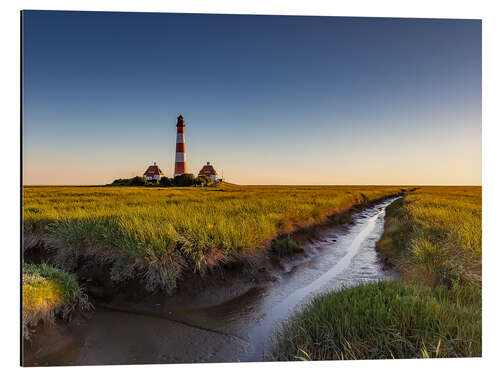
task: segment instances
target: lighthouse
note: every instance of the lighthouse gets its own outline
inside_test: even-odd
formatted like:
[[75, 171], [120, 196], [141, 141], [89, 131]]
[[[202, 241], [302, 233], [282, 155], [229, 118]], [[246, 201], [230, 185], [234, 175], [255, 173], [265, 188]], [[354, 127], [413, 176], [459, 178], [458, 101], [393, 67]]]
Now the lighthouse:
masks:
[[186, 166], [186, 154], [184, 134], [184, 130], [185, 124], [182, 115], [177, 116], [177, 125], [176, 152], [174, 173], [174, 177], [180, 175], [187, 173]]

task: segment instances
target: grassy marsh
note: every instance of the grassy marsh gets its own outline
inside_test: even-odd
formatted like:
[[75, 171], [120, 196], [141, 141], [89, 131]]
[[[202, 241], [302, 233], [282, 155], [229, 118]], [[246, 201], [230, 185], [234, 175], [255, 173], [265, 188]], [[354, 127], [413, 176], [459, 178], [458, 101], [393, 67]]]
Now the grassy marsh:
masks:
[[481, 298], [481, 187], [422, 187], [394, 203], [387, 209], [385, 231], [377, 246], [381, 258], [398, 269], [402, 276], [400, 281], [384, 282], [328, 293], [315, 299], [286, 323], [278, 334], [269, 357], [276, 360], [305, 360], [449, 357], [472, 357], [481, 356], [482, 305]]
[[384, 234], [377, 245], [378, 252], [385, 261], [397, 267], [404, 281], [425, 283], [430, 286], [444, 283], [448, 285], [455, 283], [481, 285], [482, 235], [482, 187], [425, 187], [417, 190], [388, 209]]
[[293, 317], [276, 338], [276, 343], [270, 357], [274, 360], [296, 360], [302, 357], [312, 360], [361, 359], [418, 358], [427, 357], [469, 357], [481, 355], [481, 294], [473, 287], [447, 289], [443, 285], [432, 289], [416, 284], [404, 284], [397, 281], [391, 281], [357, 287], [323, 295], [315, 299], [302, 311]]
[[367, 186], [241, 186], [224, 183], [215, 188], [70, 187], [23, 187], [23, 218], [25, 243], [41, 243], [57, 250], [56, 263], [67, 270], [75, 270], [77, 258], [83, 256], [94, 259], [96, 263], [111, 263], [111, 278], [117, 282], [134, 277], [141, 277], [148, 289], [172, 291], [184, 270], [203, 273], [206, 269], [226, 259], [264, 248], [275, 238], [292, 232], [296, 229], [320, 223], [328, 216], [360, 203], [398, 193], [400, 189], [396, 187]]

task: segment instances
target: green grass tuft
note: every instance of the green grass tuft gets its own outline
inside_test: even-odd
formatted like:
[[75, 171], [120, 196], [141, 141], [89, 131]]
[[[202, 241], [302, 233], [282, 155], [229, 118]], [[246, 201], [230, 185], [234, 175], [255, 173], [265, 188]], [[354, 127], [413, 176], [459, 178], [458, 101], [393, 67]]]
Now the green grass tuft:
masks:
[[286, 237], [288, 238], [277, 239], [273, 242], [271, 248], [271, 252], [279, 258], [286, 256], [290, 256], [296, 253], [304, 251], [292, 238]]
[[53, 322], [55, 315], [60, 313], [64, 318], [76, 308], [87, 309], [91, 307], [85, 295], [79, 285], [75, 275], [69, 274], [57, 268], [49, 266], [45, 264], [37, 265], [24, 263], [23, 268], [23, 334], [25, 338], [29, 338], [31, 329], [41, 321], [45, 323], [49, 323]]

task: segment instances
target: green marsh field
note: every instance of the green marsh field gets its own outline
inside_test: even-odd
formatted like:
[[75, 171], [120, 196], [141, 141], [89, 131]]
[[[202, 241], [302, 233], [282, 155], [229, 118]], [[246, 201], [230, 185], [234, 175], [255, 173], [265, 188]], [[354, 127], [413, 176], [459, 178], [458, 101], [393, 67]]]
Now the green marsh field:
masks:
[[290, 245], [290, 235], [325, 222], [332, 215], [344, 213], [352, 207], [402, 193], [403, 197], [387, 208], [384, 234], [376, 246], [381, 261], [400, 272], [401, 279], [332, 292], [318, 297], [287, 321], [274, 339], [274, 344], [267, 356], [271, 360], [449, 357], [481, 356], [481, 187], [419, 187], [415, 190], [405, 187], [383, 186], [241, 186], [224, 183], [212, 188], [25, 186], [23, 190], [24, 251], [51, 251], [51, 265], [24, 264], [23, 304], [30, 308], [24, 324], [31, 325], [77, 309], [89, 308], [84, 288], [78, 285], [77, 277], [82, 259], [96, 267], [104, 266], [113, 282], [139, 281], [149, 292], [173, 293], [186, 274], [204, 275], [209, 270], [248, 256], [267, 256], [274, 243]]
[[322, 295], [313, 301], [286, 324], [276, 338], [274, 350], [270, 357], [276, 360], [304, 359], [308, 360], [453, 357], [481, 357], [482, 307], [481, 289], [482, 219], [482, 187], [421, 187], [393, 203], [387, 210], [384, 234], [376, 246], [381, 258], [400, 272], [401, 280], [361, 286]]
[[353, 205], [397, 193], [401, 190], [394, 187], [288, 187], [269, 186], [253, 187], [223, 184], [213, 188], [94, 187], [25, 187], [23, 192], [24, 204], [23, 218], [25, 243], [40, 243], [58, 250], [57, 260], [65, 269], [71, 269], [79, 254], [114, 263], [112, 270], [116, 282], [140, 270], [148, 289], [172, 290], [183, 271], [204, 272], [206, 268], [228, 258], [263, 249], [272, 239], [291, 232], [295, 229], [321, 222], [328, 216], [347, 209]]

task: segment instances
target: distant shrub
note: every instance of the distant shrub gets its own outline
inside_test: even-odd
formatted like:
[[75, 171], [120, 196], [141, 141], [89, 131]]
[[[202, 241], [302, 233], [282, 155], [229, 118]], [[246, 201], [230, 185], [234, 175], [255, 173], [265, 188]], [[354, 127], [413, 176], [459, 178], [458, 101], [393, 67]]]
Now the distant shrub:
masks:
[[212, 182], [210, 178], [206, 176], [197, 176], [199, 177], [195, 178], [195, 184], [198, 185], [207, 185], [211, 183]]
[[174, 186], [173, 179], [169, 179], [168, 177], [162, 176], [159, 182], [160, 185], [165, 186]]
[[146, 183], [146, 179], [142, 177], [137, 176], [130, 179], [130, 186], [144, 186]]
[[124, 186], [126, 186], [127, 185], [129, 180], [127, 179], [117, 179], [113, 181], [111, 185]]
[[116, 186], [144, 186], [146, 183], [146, 179], [142, 177], [138, 176], [137, 176], [130, 179], [115, 179], [111, 185]]
[[184, 175], [179, 175], [174, 177], [174, 185], [178, 187], [191, 186], [193, 186], [195, 183], [195, 178], [193, 174], [182, 174]]

